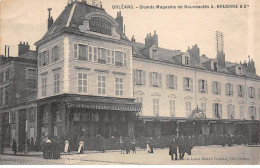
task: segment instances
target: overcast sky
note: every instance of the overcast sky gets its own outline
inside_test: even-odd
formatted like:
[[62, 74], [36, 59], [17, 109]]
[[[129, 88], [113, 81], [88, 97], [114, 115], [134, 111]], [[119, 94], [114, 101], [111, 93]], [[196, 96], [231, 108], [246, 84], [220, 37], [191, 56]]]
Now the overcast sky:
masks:
[[[126, 35], [131, 38], [133, 34], [138, 42], [144, 42], [147, 33], [153, 33], [155, 29], [159, 37], [159, 46], [170, 49], [175, 49], [185, 51], [188, 47], [197, 44], [201, 50], [201, 54], [206, 54], [208, 58], [216, 58], [215, 35], [216, 30], [224, 33], [224, 47], [227, 61], [236, 62], [247, 60], [249, 55], [255, 60], [257, 73], [260, 74], [260, 0], [215, 0], [214, 3], [210, 0], [108, 0], [103, 0], [102, 3], [107, 13], [114, 17], [119, 9], [112, 9], [113, 5], [133, 5], [134, 9], [121, 9], [126, 27]], [[0, 12], [1, 22], [0, 28], [1, 42], [0, 54], [4, 54], [4, 45], [10, 45], [10, 56], [17, 56], [18, 52], [17, 48], [20, 41], [29, 42], [31, 49], [35, 49], [34, 43], [40, 39], [47, 32], [47, 23], [48, 13], [47, 8], [52, 8], [52, 15], [55, 20], [64, 9], [67, 4], [68, 0], [2, 0]], [[240, 5], [248, 4], [250, 8], [234, 9], [180, 9], [176, 10], [170, 9], [166, 10], [152, 9], [145, 9], [135, 8], [141, 5], [149, 6], [152, 5], [171, 5], [175, 6], [182, 5], [214, 5], [231, 5], [235, 4]]]

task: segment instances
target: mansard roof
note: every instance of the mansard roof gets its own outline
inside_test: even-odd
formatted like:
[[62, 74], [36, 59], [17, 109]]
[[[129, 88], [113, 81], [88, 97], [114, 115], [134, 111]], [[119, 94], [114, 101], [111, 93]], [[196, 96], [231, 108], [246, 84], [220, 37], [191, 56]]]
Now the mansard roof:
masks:
[[[51, 26], [42, 38], [42, 39], [37, 42], [36, 43], [36, 44], [40, 41], [47, 39], [49, 37], [56, 35], [64, 30], [69, 29], [67, 30], [72, 30], [76, 32], [80, 32], [79, 28], [77, 27], [82, 24], [82, 20], [86, 14], [88, 14], [94, 12], [99, 12], [107, 14], [105, 10], [105, 9], [87, 4], [86, 2], [81, 2], [75, 1], [68, 5], [67, 5], [63, 11]], [[124, 33], [121, 33], [121, 39], [126, 40], [128, 40]]]
[[[185, 53], [179, 50], [172, 50], [159, 47], [158, 47], [153, 59], [143, 53], [142, 51], [145, 47], [145, 44], [137, 42], [132, 42], [133, 46], [133, 57], [140, 58], [144, 59], [157, 61], [167, 63], [178, 65], [185, 67], [187, 67], [181, 63], [176, 57], [180, 56]], [[205, 56], [200, 56], [200, 62], [195, 61], [197, 60], [191, 59], [191, 62], [190, 67], [208, 71], [214, 71], [204, 65], [204, 63], [211, 61], [217, 62], [217, 58], [209, 58]], [[233, 75], [238, 76], [235, 72], [231, 71], [229, 68], [237, 65], [236, 63], [226, 62], [226, 66], [222, 68], [218, 71], [220, 73]], [[244, 68], [244, 75], [245, 77], [255, 79], [260, 80], [260, 77], [256, 74], [249, 71], [248, 68]]]

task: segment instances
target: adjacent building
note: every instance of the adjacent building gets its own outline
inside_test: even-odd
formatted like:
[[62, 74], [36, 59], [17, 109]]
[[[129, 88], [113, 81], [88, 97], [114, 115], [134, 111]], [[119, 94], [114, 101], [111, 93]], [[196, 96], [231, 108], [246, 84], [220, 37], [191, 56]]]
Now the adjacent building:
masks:
[[23, 151], [25, 143], [27, 138], [36, 138], [37, 132], [37, 126], [36, 122], [37, 108], [36, 98], [37, 90], [37, 56], [36, 51], [31, 51], [28, 43], [24, 43], [20, 42], [18, 46], [18, 57], [1, 56], [0, 59], [0, 105], [1, 117], [3, 125], [3, 131], [1, 136], [4, 140], [3, 141], [5, 146], [10, 146], [12, 138], [16, 140], [18, 144], [18, 151]]

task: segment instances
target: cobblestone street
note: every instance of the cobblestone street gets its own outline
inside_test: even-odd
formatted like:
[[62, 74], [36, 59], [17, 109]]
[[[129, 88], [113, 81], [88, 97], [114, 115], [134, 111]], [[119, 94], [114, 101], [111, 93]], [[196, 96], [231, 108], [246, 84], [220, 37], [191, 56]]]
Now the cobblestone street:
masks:
[[72, 154], [68, 155], [64, 154], [61, 155], [61, 159], [57, 160], [48, 160], [42, 159], [41, 154], [36, 155], [24, 156], [1, 155], [1, 159], [0, 163], [5, 165], [16, 164], [31, 165], [35, 164], [39, 165], [50, 164], [62, 164], [73, 165], [77, 164], [88, 165], [121, 165], [133, 165], [156, 164], [168, 164], [166, 165], [175, 164], [259, 164], [260, 148], [258, 147], [236, 146], [229, 147], [213, 146], [206, 146], [202, 147], [194, 147], [192, 151], [192, 155], [185, 155], [185, 160], [180, 160], [174, 161], [170, 160], [170, 156], [168, 154], [168, 149], [156, 149], [152, 155], [143, 150], [138, 150], [136, 154], [120, 154], [120, 151], [108, 151], [104, 153], [93, 152], [85, 151], [85, 154]]

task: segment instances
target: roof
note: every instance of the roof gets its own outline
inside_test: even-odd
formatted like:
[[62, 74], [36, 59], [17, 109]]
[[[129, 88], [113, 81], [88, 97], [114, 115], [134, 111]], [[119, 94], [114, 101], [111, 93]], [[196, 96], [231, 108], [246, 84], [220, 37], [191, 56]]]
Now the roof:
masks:
[[37, 60], [33, 59], [22, 58], [18, 57], [10, 57], [12, 56], [8, 57], [0, 56], [0, 65], [3, 65], [11, 61], [22, 62], [34, 64], [36, 65], [37, 64]]
[[[158, 47], [153, 59], [146, 55], [141, 51], [145, 49], [145, 44], [137, 42], [133, 42], [133, 57], [151, 60], [173, 64], [187, 67], [181, 63], [177, 58], [179, 56], [187, 52], [182, 52], [179, 50], [172, 50], [159, 47]], [[208, 71], [212, 71], [211, 68], [207, 67], [204, 63], [211, 61], [217, 61], [217, 58], [209, 58], [205, 56], [200, 56], [200, 62], [198, 62], [194, 59], [191, 59], [191, 62], [190, 67], [196, 68]], [[226, 67], [222, 68], [217, 72], [221, 73], [228, 74], [239, 76], [229, 68], [236, 66], [237, 65], [236, 63], [226, 62]], [[248, 68], [244, 68], [245, 76], [245, 77], [255, 79], [260, 80], [260, 77], [255, 73], [249, 71]]]
[[[63, 11], [51, 26], [47, 31], [43, 37], [40, 41], [45, 39], [66, 29], [73, 29], [73, 31], [77, 31], [80, 32], [78, 26], [82, 24], [82, 20], [86, 14], [93, 12], [103, 12], [107, 14], [105, 10], [102, 8], [101, 8], [87, 4], [86, 2], [81, 2], [75, 1], [73, 2], [67, 6], [65, 8]], [[119, 35], [121, 35], [121, 39], [128, 40], [126, 36], [123, 33]]]

